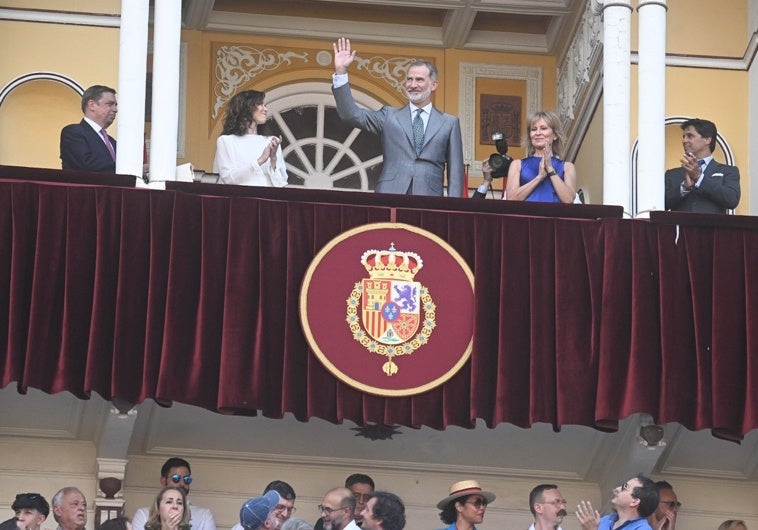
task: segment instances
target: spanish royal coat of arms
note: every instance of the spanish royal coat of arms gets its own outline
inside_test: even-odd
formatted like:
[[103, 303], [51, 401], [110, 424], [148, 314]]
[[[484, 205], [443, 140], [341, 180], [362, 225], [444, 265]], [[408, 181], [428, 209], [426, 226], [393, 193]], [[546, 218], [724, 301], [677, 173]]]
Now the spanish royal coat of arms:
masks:
[[427, 343], [435, 326], [435, 305], [426, 287], [413, 279], [423, 266], [423, 259], [415, 252], [401, 252], [396, 250], [393, 242], [388, 250], [368, 250], [361, 256], [361, 262], [370, 276], [356, 283], [347, 301], [347, 321], [354, 339], [359, 342], [370, 352], [388, 357], [381, 369], [390, 377], [398, 372], [398, 367], [394, 360], [396, 356], [409, 355]]

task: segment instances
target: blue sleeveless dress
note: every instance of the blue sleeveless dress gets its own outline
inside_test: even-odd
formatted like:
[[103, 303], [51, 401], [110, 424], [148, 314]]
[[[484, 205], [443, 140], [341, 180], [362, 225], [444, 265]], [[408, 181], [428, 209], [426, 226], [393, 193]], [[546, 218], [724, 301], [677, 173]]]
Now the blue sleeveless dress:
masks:
[[[541, 182], [525, 200], [533, 202], [545, 202], [560, 203], [561, 201], [557, 195], [552, 185], [550, 177]], [[532, 156], [521, 160], [520, 185], [524, 185], [534, 179], [539, 174], [539, 166], [542, 159], [541, 157]], [[563, 181], [564, 175], [564, 166], [565, 162], [554, 156], [551, 159], [553, 168]]]

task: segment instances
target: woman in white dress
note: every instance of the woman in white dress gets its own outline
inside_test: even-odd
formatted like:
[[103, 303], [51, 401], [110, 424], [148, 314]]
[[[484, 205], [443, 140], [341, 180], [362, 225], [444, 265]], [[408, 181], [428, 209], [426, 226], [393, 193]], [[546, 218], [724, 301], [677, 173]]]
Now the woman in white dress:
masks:
[[217, 145], [213, 168], [215, 173], [219, 173], [221, 183], [230, 184], [283, 187], [289, 182], [283, 159], [281, 147], [282, 137], [258, 135], [258, 128], [267, 123], [268, 111], [264, 101], [265, 93], [253, 90], [237, 93], [229, 102], [224, 122], [222, 135], [217, 139]]

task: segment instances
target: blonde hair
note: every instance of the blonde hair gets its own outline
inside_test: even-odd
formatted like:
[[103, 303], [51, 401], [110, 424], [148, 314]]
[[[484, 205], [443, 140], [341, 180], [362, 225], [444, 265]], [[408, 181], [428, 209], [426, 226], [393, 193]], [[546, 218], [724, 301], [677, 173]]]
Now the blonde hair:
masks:
[[169, 491], [178, 491], [181, 495], [184, 509], [181, 521], [179, 523], [178, 530], [190, 530], [190, 508], [186, 497], [186, 493], [184, 489], [171, 486], [167, 486], [160, 490], [150, 508], [148, 519], [144, 526], [145, 530], [162, 530], [162, 524], [159, 507], [165, 493]]
[[543, 119], [546, 123], [553, 131], [557, 137], [552, 144], [552, 151], [555, 157], [561, 158], [566, 142], [566, 138], [562, 128], [561, 120], [557, 114], [551, 111], [538, 111], [527, 117], [526, 132], [524, 143], [527, 156], [533, 156], [535, 149], [531, 142], [530, 131], [532, 127], [538, 120]]
[[747, 530], [746, 523], [742, 520], [726, 520], [720, 524], [718, 530], [735, 530], [739, 526], [741, 526]]

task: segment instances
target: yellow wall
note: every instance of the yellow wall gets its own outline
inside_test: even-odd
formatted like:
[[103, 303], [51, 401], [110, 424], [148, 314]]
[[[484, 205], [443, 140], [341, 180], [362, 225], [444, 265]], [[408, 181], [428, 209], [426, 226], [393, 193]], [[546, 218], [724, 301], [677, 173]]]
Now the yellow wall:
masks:
[[[249, 86], [265, 91], [297, 81], [310, 80], [330, 81], [331, 65], [319, 66], [314, 55], [321, 50], [331, 52], [331, 42], [327, 40], [264, 37], [185, 30], [181, 41], [187, 45], [187, 99], [185, 141], [185, 157], [177, 163], [192, 162], [197, 168], [210, 170], [214, 156], [215, 140], [220, 131], [220, 121], [211, 119], [214, 61], [213, 51], [219, 43], [240, 44], [282, 50], [309, 51], [309, 62], [264, 73], [254, 79]], [[0, 47], [0, 83], [5, 84], [17, 76], [36, 70], [59, 72], [72, 78], [85, 87], [97, 83], [118, 87], [118, 28], [0, 21], [0, 31], [5, 41], [20, 45]], [[80, 120], [78, 96], [69, 88], [46, 80], [27, 84], [11, 93], [0, 109], [0, 164], [59, 167], [59, 131], [66, 124]], [[713, 120], [733, 149], [736, 164], [742, 168], [743, 198], [737, 212], [748, 213], [748, 124], [745, 118], [748, 106], [748, 72], [710, 68], [667, 67], [666, 115], [697, 116]], [[741, 58], [747, 46], [747, 0], [669, 0], [667, 19], [667, 53], [720, 58]], [[398, 47], [353, 42], [360, 54], [415, 56], [431, 59], [439, 66], [441, 82], [435, 96], [435, 104], [444, 111], [458, 116], [459, 86], [458, 72], [461, 62], [540, 67], [543, 79], [542, 108], [554, 110], [556, 99], [556, 60], [553, 56], [533, 54], [514, 54], [451, 49]], [[596, 113], [576, 158], [579, 185], [589, 190], [593, 203], [602, 201], [602, 112]], [[402, 97], [384, 85], [356, 72], [351, 79], [356, 86], [393, 105], [402, 104]], [[117, 12], [121, 4], [116, 0], [66, 2], [66, 10], [105, 14]], [[632, 66], [631, 143], [637, 138], [637, 67]], [[52, 0], [14, 0], [4, 2], [8, 7], [54, 9], [61, 4]], [[676, 166], [679, 155], [676, 126], [668, 134], [666, 167]], [[703, 13], [714, 12], [717, 5], [719, 17], [708, 17], [709, 31], [690, 31], [702, 23]], [[476, 159], [485, 159], [492, 150], [491, 146], [476, 145]], [[638, 13], [632, 15], [633, 50], [636, 46]], [[19, 123], [44, 124], [40, 127], [17, 127]], [[520, 150], [514, 148], [512, 156], [521, 156]], [[478, 185], [478, 179], [472, 177], [471, 186]]]
[[[719, 59], [741, 59], [749, 44], [747, 0], [668, 0], [666, 52], [670, 59], [681, 55], [711, 59], [713, 66], [706, 68], [678, 67], [670, 66], [666, 68], [665, 116], [699, 117], [713, 121], [731, 147], [735, 157], [735, 163], [741, 170], [742, 197], [736, 213], [746, 215], [749, 211], [748, 189], [750, 185], [748, 175], [749, 152], [747, 111], [749, 88], [747, 71], [718, 69]], [[589, 189], [592, 203], [602, 203], [602, 109], [598, 109], [592, 119], [589, 130], [583, 141], [576, 158], [579, 186]], [[681, 131], [678, 125], [669, 125], [666, 131], [666, 168], [677, 167], [681, 156]], [[631, 65], [631, 128], [630, 147], [638, 136], [638, 67]], [[636, 10], [632, 15], [632, 51], [637, 50], [638, 16]], [[718, 150], [714, 155], [717, 160], [725, 162], [723, 153]], [[708, 31], [698, 30], [707, 18]]]
[[576, 156], [574, 162], [577, 174], [577, 186], [585, 190], [585, 202], [592, 204], [603, 204], [603, 165], [604, 161], [603, 152], [603, 102], [601, 98], [593, 115]]
[[[196, 168], [211, 169], [215, 150], [215, 141], [221, 130], [221, 119], [212, 120], [214, 51], [221, 44], [250, 46], [260, 49], [270, 48], [279, 51], [308, 52], [309, 62], [293, 61], [291, 65], [268, 72], [263, 72], [244, 87], [265, 91], [290, 83], [313, 80], [330, 82], [333, 71], [333, 65], [320, 66], [314, 59], [319, 50], [332, 52], [332, 41], [248, 36], [244, 35], [183, 31], [182, 38], [188, 48], [188, 102], [186, 142], [187, 159], [179, 162], [192, 162]], [[441, 82], [434, 96], [435, 106], [453, 115], [459, 115], [459, 70], [461, 62], [538, 67], [542, 67], [543, 91], [543, 108], [554, 109], [556, 96], [555, 58], [551, 56], [511, 54], [430, 48], [411, 48], [361, 43], [354, 41], [352, 45], [362, 57], [377, 55], [386, 56], [417, 57], [433, 61], [438, 67]], [[370, 93], [388, 105], [402, 105], [406, 102], [400, 93], [388, 88], [388, 84], [352, 69], [351, 82], [355, 87]], [[477, 146], [476, 158], [486, 158], [494, 149], [490, 146]], [[476, 185], [479, 179], [472, 179], [472, 185]]]
[[[103, 84], [117, 88], [118, 76], [119, 28], [87, 27], [57, 24], [37, 24], [28, 22], [0, 21], [0, 34], [5, 42], [18, 43], [13, 46], [0, 46], [0, 86], [4, 86], [17, 77], [35, 71], [55, 72], [71, 78], [85, 88], [94, 84]], [[67, 124], [81, 120], [80, 96], [72, 89], [62, 84], [49, 81], [31, 81], [12, 91], [0, 108], [0, 164], [60, 168], [59, 149], [59, 135], [61, 128]], [[110, 127], [115, 133], [117, 123]]]
[[94, 14], [120, 14], [120, 10], [121, 0], [66, 0], [65, 3], [60, 0], [3, 0], [1, 7], [25, 9], [35, 9]]
[[[748, 40], [748, 0], [667, 0], [666, 35], [667, 53], [688, 56], [729, 57], [742, 57]], [[636, 2], [632, 2], [635, 8], [632, 18], [632, 50], [638, 49], [638, 15], [636, 9]]]

